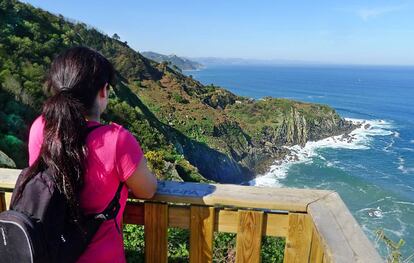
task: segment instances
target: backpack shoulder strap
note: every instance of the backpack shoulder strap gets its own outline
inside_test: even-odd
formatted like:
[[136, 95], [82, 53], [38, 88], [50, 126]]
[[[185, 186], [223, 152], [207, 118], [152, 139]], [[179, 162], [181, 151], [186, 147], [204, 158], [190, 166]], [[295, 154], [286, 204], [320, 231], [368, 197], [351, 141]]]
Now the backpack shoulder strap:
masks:
[[116, 192], [113, 198], [109, 203], [105, 209], [100, 213], [94, 215], [94, 218], [97, 219], [101, 219], [105, 220], [114, 219], [117, 215], [120, 208], [120, 202], [119, 204], [120, 198], [120, 196], [124, 183], [122, 182], [121, 181]]
[[94, 126], [87, 127], [87, 131], [86, 129], [87, 134], [91, 133], [92, 131], [100, 127], [104, 126], [106, 125], [99, 124], [98, 125], [94, 125]]
[[109, 203], [105, 209], [100, 213], [92, 215], [93, 219], [99, 221], [105, 221], [113, 219], [116, 227], [119, 233], [121, 233], [120, 228], [116, 220], [116, 216], [118, 215], [120, 208], [120, 195], [124, 184], [125, 183], [121, 182], [120, 183], [114, 197], [113, 198]]

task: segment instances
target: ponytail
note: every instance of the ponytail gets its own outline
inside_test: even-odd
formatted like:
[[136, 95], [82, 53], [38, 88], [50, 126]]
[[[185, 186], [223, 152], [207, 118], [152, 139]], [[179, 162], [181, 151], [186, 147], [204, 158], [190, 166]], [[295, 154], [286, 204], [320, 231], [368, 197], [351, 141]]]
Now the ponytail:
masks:
[[86, 156], [85, 137], [86, 139], [86, 121], [84, 117], [81, 113], [83, 112], [81, 103], [72, 97], [60, 93], [47, 100], [44, 104], [42, 114], [45, 123], [43, 137], [43, 141], [38, 159], [35, 162], [29, 169], [22, 184], [21, 190], [38, 172], [44, 171], [47, 168], [59, 192], [63, 194], [68, 202], [72, 218], [78, 222], [82, 219], [78, 194], [82, 188], [83, 184], [83, 174]]
[[82, 113], [83, 112], [81, 103], [72, 97], [63, 95], [63, 92], [59, 94], [51, 98], [44, 104], [43, 111], [43, 115], [45, 122], [44, 137], [40, 155], [43, 165], [48, 168], [59, 190], [69, 201], [69, 206], [75, 219], [80, 219], [80, 211], [79, 198], [77, 195], [83, 187], [83, 175], [86, 153], [85, 141], [86, 133], [86, 121]]
[[44, 103], [42, 113], [45, 123], [43, 134], [43, 141], [38, 158], [29, 168], [24, 179], [21, 183], [20, 191], [16, 196], [16, 200], [20, 198], [25, 185], [38, 173], [48, 169], [58, 189], [64, 196], [68, 203], [73, 220], [79, 223], [82, 218], [79, 196], [84, 180], [83, 176], [86, 163], [86, 148], [85, 144], [87, 125], [85, 116], [94, 111], [96, 97], [99, 91], [107, 83], [113, 84], [115, 75], [113, 67], [107, 59], [94, 50], [84, 47], [77, 47], [68, 50], [61, 54], [53, 61], [46, 83], [46, 89], [53, 95]]

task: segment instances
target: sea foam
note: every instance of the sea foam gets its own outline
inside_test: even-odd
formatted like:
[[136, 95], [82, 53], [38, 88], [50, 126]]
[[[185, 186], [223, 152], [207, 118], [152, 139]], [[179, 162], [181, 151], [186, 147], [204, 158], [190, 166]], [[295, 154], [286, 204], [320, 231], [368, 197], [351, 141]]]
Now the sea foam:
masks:
[[398, 165], [398, 169], [404, 174], [414, 173], [414, 168], [412, 167], [406, 167], [405, 163], [405, 159], [401, 156], [399, 157], [398, 158], [399, 162]]
[[272, 165], [267, 173], [259, 176], [249, 182], [250, 185], [263, 186], [270, 186], [281, 187], [280, 179], [286, 178], [289, 169], [293, 164], [304, 163], [312, 163], [314, 157], [319, 156], [317, 150], [324, 148], [344, 149], [363, 150], [369, 149], [373, 136], [385, 136], [396, 135], [396, 133], [390, 129], [393, 129], [392, 123], [384, 120], [368, 120], [348, 118], [345, 119], [351, 121], [356, 124], [361, 126], [347, 135], [341, 135], [329, 137], [318, 141], [308, 141], [304, 147], [298, 145], [287, 147], [291, 152], [282, 160], [278, 160]]

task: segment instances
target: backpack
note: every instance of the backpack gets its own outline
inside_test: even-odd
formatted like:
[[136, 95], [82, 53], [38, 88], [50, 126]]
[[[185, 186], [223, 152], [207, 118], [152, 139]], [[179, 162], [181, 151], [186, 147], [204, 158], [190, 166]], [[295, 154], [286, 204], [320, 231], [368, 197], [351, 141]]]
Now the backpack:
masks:
[[[18, 177], [13, 193], [9, 211], [0, 212], [0, 261], [4, 263], [26, 263], [51, 262], [68, 263], [75, 262], [85, 250], [102, 223], [113, 219], [119, 232], [119, 227], [116, 221], [116, 217], [120, 208], [119, 197], [124, 183], [120, 183], [113, 199], [101, 213], [86, 215], [81, 226], [72, 221], [69, 211], [69, 207], [63, 194], [58, 190], [48, 169], [37, 174], [27, 183], [20, 198], [16, 200], [15, 196], [27, 171], [25, 168]], [[96, 127], [90, 127], [89, 132]]]

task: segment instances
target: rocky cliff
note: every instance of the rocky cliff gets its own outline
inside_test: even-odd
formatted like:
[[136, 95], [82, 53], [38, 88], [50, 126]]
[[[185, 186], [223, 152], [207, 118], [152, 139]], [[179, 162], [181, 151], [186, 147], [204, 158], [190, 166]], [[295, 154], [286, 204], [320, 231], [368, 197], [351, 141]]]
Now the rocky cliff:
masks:
[[179, 71], [186, 70], [195, 70], [203, 68], [203, 67], [204, 66], [199, 63], [183, 57], [179, 57], [179, 56], [173, 54], [171, 55], [165, 55], [154, 52], [149, 51], [145, 52], [140, 53], [147, 58], [155, 61], [159, 63], [168, 63], [169, 66], [173, 69], [178, 69]]

